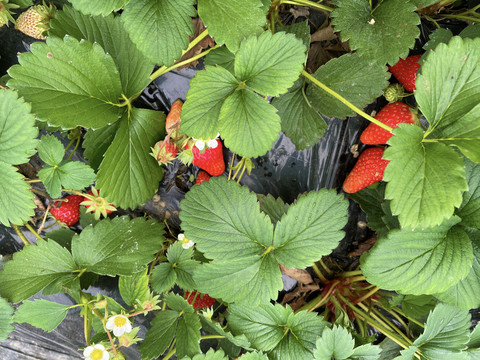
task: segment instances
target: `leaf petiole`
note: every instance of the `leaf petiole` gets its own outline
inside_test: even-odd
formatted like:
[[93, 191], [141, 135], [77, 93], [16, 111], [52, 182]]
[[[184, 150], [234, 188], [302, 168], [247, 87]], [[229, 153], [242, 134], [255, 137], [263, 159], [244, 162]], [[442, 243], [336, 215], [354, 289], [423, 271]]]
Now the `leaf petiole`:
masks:
[[328, 6], [319, 4], [308, 0], [281, 0], [280, 4], [289, 4], [303, 6], [307, 6], [320, 9], [325, 11], [332, 12], [334, 9]]

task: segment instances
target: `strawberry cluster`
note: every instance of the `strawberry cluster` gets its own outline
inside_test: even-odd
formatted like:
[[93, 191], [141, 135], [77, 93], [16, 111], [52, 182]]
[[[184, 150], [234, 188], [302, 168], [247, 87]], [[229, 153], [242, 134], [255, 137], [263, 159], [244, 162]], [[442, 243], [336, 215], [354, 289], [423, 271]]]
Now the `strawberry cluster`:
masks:
[[177, 158], [187, 165], [193, 164], [203, 170], [198, 176], [202, 179], [195, 182], [198, 184], [202, 181], [207, 180], [211, 176], [219, 176], [223, 174], [225, 170], [225, 163], [223, 157], [223, 147], [222, 143], [218, 138], [206, 140], [196, 139], [187, 137], [180, 132], [181, 113], [183, 104], [182, 100], [177, 99], [172, 105], [170, 110], [166, 118], [166, 130], [167, 134], [165, 138], [157, 142], [153, 148], [151, 154], [158, 162], [161, 165], [167, 164]]
[[[347, 176], [343, 184], [343, 190], [348, 193], [354, 193], [383, 179], [384, 171], [389, 161], [382, 158], [385, 147], [380, 146], [369, 148], [363, 151], [353, 169]], [[417, 117], [415, 111], [406, 104], [400, 101], [396, 101], [388, 104], [379, 111], [376, 117], [377, 120], [393, 129], [397, 127], [401, 123], [417, 124]], [[421, 55], [414, 55], [401, 60], [396, 64], [390, 67], [389, 70], [406, 90], [411, 92], [415, 91], [415, 86], [416, 74], [420, 66], [419, 62]], [[371, 123], [363, 132], [360, 137], [360, 141], [368, 145], [386, 145], [389, 138], [393, 136], [392, 133], [373, 123]]]

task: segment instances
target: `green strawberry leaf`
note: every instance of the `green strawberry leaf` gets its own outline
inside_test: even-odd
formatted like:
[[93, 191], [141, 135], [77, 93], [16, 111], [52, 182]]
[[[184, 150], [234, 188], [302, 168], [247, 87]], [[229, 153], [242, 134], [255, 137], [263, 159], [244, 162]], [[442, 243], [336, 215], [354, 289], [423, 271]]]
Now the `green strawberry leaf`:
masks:
[[0, 275], [0, 293], [2, 297], [13, 302], [18, 302], [34, 295], [48, 285], [63, 279], [78, 268], [69, 251], [54, 241], [45, 241], [37, 238], [37, 245], [28, 245], [20, 252], [15, 253], [12, 260], [6, 263]]
[[480, 165], [472, 162], [465, 158], [466, 177], [468, 185], [468, 190], [463, 193], [463, 201], [459, 208], [456, 210], [455, 214], [459, 216], [462, 220], [462, 225], [468, 227], [480, 230]]
[[462, 191], [467, 190], [467, 184], [465, 178], [465, 166], [462, 157], [453, 149], [442, 143], [423, 141], [423, 132], [421, 128], [415, 125], [407, 124], [402, 124], [393, 131], [395, 135], [388, 142], [391, 146], [386, 149], [383, 155], [384, 159], [391, 160], [385, 170], [383, 180], [388, 182], [385, 194], [385, 199], [391, 199], [391, 209], [393, 214], [398, 216], [401, 226], [414, 227], [431, 227], [439, 224], [445, 219], [450, 217], [454, 212], [455, 207], [459, 207], [462, 202]]
[[223, 350], [218, 350], [216, 351], [212, 349], [210, 349], [204, 354], [197, 354], [192, 357], [188, 357], [188, 356], [181, 359], [182, 360], [228, 360], [228, 358], [225, 354]]
[[253, 36], [242, 42], [238, 51], [235, 57], [235, 76], [248, 87], [263, 95], [276, 96], [286, 92], [292, 86], [294, 82], [299, 76], [306, 59], [305, 53], [306, 49], [305, 45], [292, 34], [288, 34], [283, 32], [273, 34], [269, 31], [265, 31], [259, 36]]
[[14, 311], [13, 307], [4, 299], [0, 297], [0, 340], [4, 340], [8, 338], [9, 333], [13, 331], [15, 329], [12, 325], [12, 315]]
[[72, 239], [72, 254], [78, 268], [101, 275], [115, 276], [120, 275], [129, 275], [143, 270], [144, 266], [154, 259], [154, 254], [162, 249], [161, 234], [163, 230], [162, 225], [152, 221], [146, 221], [142, 218], [131, 219], [125, 217], [117, 217], [112, 220], [106, 219], [101, 221], [97, 224], [86, 228]]
[[294, 84], [287, 93], [273, 99], [272, 104], [276, 108], [281, 119], [281, 129], [292, 141], [299, 150], [305, 149], [311, 147], [318, 142], [327, 128], [327, 124], [320, 114], [312, 107], [305, 95], [304, 84], [303, 78], [299, 78]]
[[[461, 310], [449, 305], [439, 304], [430, 314], [425, 324], [425, 331], [414, 342], [425, 357], [433, 359], [443, 358], [456, 359], [459, 354], [466, 346], [469, 340], [471, 322], [471, 318], [469, 312], [465, 310]], [[465, 357], [458, 357], [460, 359]]]
[[37, 299], [33, 301], [26, 301], [17, 309], [13, 318], [13, 321], [17, 323], [27, 323], [48, 332], [53, 331], [64, 319], [66, 317], [69, 306], [50, 301], [43, 299]]
[[177, 356], [181, 359], [185, 356], [193, 356], [196, 354], [201, 352], [200, 345], [201, 335], [200, 331], [201, 329], [201, 325], [200, 320], [197, 314], [193, 313], [184, 313], [179, 319], [177, 328], [176, 337], [176, 352]]
[[268, 359], [267, 355], [262, 353], [263, 352], [249, 352], [251, 353], [247, 353], [241, 356], [239, 359], [244, 360], [268, 360]]
[[208, 53], [205, 58], [205, 65], [212, 66], [218, 65], [223, 68], [227, 70], [231, 73], [234, 74], [235, 55], [229, 51], [227, 47], [221, 47], [213, 50]]
[[132, 306], [136, 304], [136, 300], [139, 300], [141, 302], [145, 300], [149, 290], [149, 278], [147, 274], [147, 268], [142, 271], [137, 273], [130, 276], [120, 276], [118, 284], [119, 291], [122, 298], [127, 305]]
[[[182, 56], [182, 50], [187, 48], [189, 43], [189, 35], [193, 35], [193, 28], [192, 17], [196, 17], [196, 12], [194, 6], [195, 0], [141, 0], [139, 1], [131, 1], [126, 5], [121, 17], [128, 33], [130, 37], [144, 55], [154, 63], [169, 66], [171, 65]], [[144, 35], [149, 33], [149, 37]]]
[[119, 121], [109, 126], [106, 126], [102, 128], [94, 130], [88, 130], [84, 138], [82, 145], [85, 148], [84, 155], [88, 160], [88, 164], [96, 171], [97, 171], [103, 159], [105, 153], [113, 141], [117, 132], [121, 122]]
[[272, 148], [274, 142], [278, 139], [278, 135], [281, 129], [279, 116], [276, 113], [276, 109], [266, 100], [250, 90], [244, 89], [240, 89], [231, 94], [225, 101], [220, 111], [219, 131], [224, 141], [225, 145], [233, 152], [246, 157], [255, 157], [263, 155]]
[[454, 286], [444, 292], [435, 295], [436, 298], [443, 302], [454, 306], [463, 310], [468, 310], [480, 307], [480, 230], [472, 230], [467, 232], [472, 242], [474, 258], [473, 259], [473, 264], [467, 276], [463, 278]]
[[193, 280], [193, 272], [198, 268], [199, 264], [197, 261], [192, 260], [193, 252], [193, 248], [184, 249], [181, 242], [175, 242], [169, 249], [167, 253], [168, 262], [157, 265], [152, 272], [151, 281], [151, 286], [156, 292], [161, 293], [170, 289], [173, 287], [174, 283], [176, 283], [183, 289], [189, 290], [191, 291], [195, 289], [195, 283]]
[[224, 341], [226, 340], [235, 345], [248, 350], [252, 350], [250, 341], [243, 335], [234, 336], [231, 332], [227, 331], [222, 327], [220, 323], [213, 321], [208, 317], [202, 315], [200, 318], [202, 325], [203, 330], [209, 333], [219, 335], [225, 337]]
[[367, 220], [368, 226], [376, 232], [378, 238], [382, 238], [387, 236], [391, 230], [400, 228], [397, 217], [392, 215], [390, 209], [390, 201], [384, 200], [385, 188], [386, 184], [382, 182], [375, 189], [367, 188], [363, 189], [356, 193], [348, 195], [349, 197], [358, 203], [362, 209], [367, 215]]
[[376, 360], [380, 358], [381, 349], [379, 346], [370, 344], [364, 344], [366, 345], [362, 345], [355, 348], [351, 357], [352, 360]]
[[269, 303], [254, 307], [236, 304], [230, 305], [227, 317], [228, 323], [234, 334], [244, 334], [251, 342], [256, 349], [264, 351], [269, 351], [271, 359], [299, 359], [312, 358], [312, 351], [315, 345], [316, 338], [323, 332], [326, 324], [320, 317], [313, 313], [308, 313], [304, 311], [296, 313], [288, 306], [285, 308], [279, 304], [273, 305]]
[[337, 7], [331, 14], [335, 31], [340, 32], [342, 41], [349, 41], [350, 48], [357, 51], [359, 55], [373, 61], [383, 64], [387, 63], [393, 66], [401, 58], [405, 58], [408, 54], [410, 48], [414, 46], [415, 40], [419, 35], [419, 27], [420, 19], [417, 13], [415, 4], [408, 2], [400, 2], [396, 0], [384, 0], [373, 8], [371, 6], [371, 1], [367, 0], [352, 1], [348, 0], [336, 0]]
[[74, 37], [78, 40], [85, 39], [92, 43], [96, 42], [111, 56], [119, 72], [122, 85], [122, 92], [128, 98], [136, 95], [142, 91], [150, 82], [150, 74], [152, 73], [154, 66], [142, 53], [132, 41], [124, 27], [120, 17], [111, 15], [107, 16], [88, 16], [68, 6], [64, 6], [62, 11], [57, 11], [54, 18], [50, 23], [51, 28], [48, 34], [62, 38], [67, 35]]
[[228, 71], [223, 68], [219, 67], [206, 66], [205, 71], [199, 71], [190, 82], [190, 88], [186, 95], [186, 101], [182, 108], [182, 120], [180, 124], [181, 131], [190, 136], [203, 139], [208, 139], [215, 138], [219, 129], [219, 117], [222, 106], [226, 98], [231, 95], [239, 84], [238, 80]]
[[288, 212], [289, 204], [284, 203], [281, 198], [275, 198], [270, 194], [266, 195], [268, 196], [262, 195], [257, 195], [260, 206], [261, 211], [267, 215], [271, 220], [274, 225]]
[[450, 29], [439, 28], [431, 34], [428, 41], [423, 47], [425, 51], [421, 58], [420, 63], [423, 64], [423, 63], [432, 50], [434, 50], [439, 44], [444, 43], [448, 43], [449, 41], [453, 36], [453, 34]]
[[85, 14], [90, 15], [107, 15], [114, 11], [121, 9], [129, 0], [104, 0], [99, 2], [95, 1], [85, 0], [69, 0], [75, 8], [81, 11]]
[[310, 32], [310, 27], [307, 19], [305, 21], [284, 26], [280, 26], [276, 27], [276, 32], [280, 32], [285, 31], [283, 32], [294, 34], [298, 39], [302, 40], [303, 43], [308, 50], [310, 46], [311, 37]]
[[0, 160], [0, 223], [6, 226], [10, 226], [10, 223], [20, 225], [28, 221], [30, 216], [34, 216], [35, 214], [34, 210], [36, 206], [33, 200], [34, 195], [30, 190], [29, 184], [24, 181], [24, 176], [16, 171], [18, 170], [11, 165]]
[[419, 319], [428, 315], [430, 311], [434, 309], [438, 302], [435, 299], [432, 295], [421, 295], [417, 296], [413, 295], [398, 295], [402, 297], [400, 302], [403, 313], [408, 316]]
[[58, 198], [61, 194], [62, 188], [71, 189], [82, 189], [92, 184], [95, 179], [95, 174], [92, 168], [84, 163], [79, 161], [65, 161], [62, 165], [56, 166], [46, 166], [38, 172], [38, 176], [44, 185], [47, 191], [52, 198]]
[[117, 121], [124, 109], [118, 106], [122, 93], [122, 89], [119, 74], [111, 57], [97, 44], [93, 44], [87, 41], [79, 41], [70, 36], [62, 39], [54, 37], [49, 37], [47, 43], [37, 42], [31, 45], [31, 52], [22, 53], [19, 57], [19, 65], [12, 66], [9, 70], [9, 75], [13, 78], [8, 82], [8, 86], [18, 90], [20, 95], [27, 101], [32, 103], [32, 110], [41, 120], [46, 121], [51, 125], [72, 128], [79, 126], [90, 128], [98, 128]]
[[35, 123], [35, 117], [30, 113], [31, 109], [30, 104], [26, 103], [23, 98], [18, 98], [17, 92], [9, 90], [2, 90], [0, 93], [0, 129], [2, 129], [0, 133], [0, 162], [3, 162], [14, 165], [25, 163], [29, 161], [29, 157], [35, 154], [35, 148], [38, 143], [37, 137], [38, 133], [38, 129], [34, 127]]
[[438, 2], [440, 0], [408, 0], [412, 3], [416, 5], [418, 9], [421, 9], [434, 4]]
[[[430, 125], [424, 136], [426, 141], [439, 141], [449, 145], [456, 145], [466, 157], [475, 162], [480, 162], [480, 149], [478, 145], [480, 138], [480, 126], [477, 121], [480, 114], [480, 82], [476, 79], [480, 78], [480, 39], [463, 39], [455, 37], [447, 44], [440, 44], [427, 58], [422, 67], [422, 73], [417, 76], [415, 97], [420, 108]], [[448, 58], [448, 64], [444, 63]]]
[[175, 335], [179, 314], [177, 311], [171, 310], [165, 310], [163, 311], [159, 311], [151, 323], [151, 327], [147, 333], [146, 333], [144, 341], [140, 344], [139, 348], [140, 354], [142, 359], [149, 360], [156, 359], [162, 355], [171, 343]]
[[266, 22], [265, 15], [261, 7], [263, 5], [260, 0], [231, 0], [227, 2], [220, 0], [198, 0], [198, 12], [208, 29], [211, 36], [215, 38], [216, 43], [220, 45], [225, 44], [230, 51], [235, 53], [238, 49], [242, 40], [253, 34], [258, 34], [262, 32], [262, 28]]
[[457, 217], [453, 217], [438, 226], [421, 230], [414, 230], [408, 229], [391, 231], [387, 238], [379, 239], [373, 249], [361, 258], [362, 270], [368, 281], [383, 289], [392, 290], [415, 295], [440, 293], [453, 286], [469, 274], [473, 261], [473, 251], [471, 241], [461, 226], [454, 226], [461, 220]]
[[460, 38], [461, 37], [464, 38], [470, 38], [472, 39], [480, 37], [480, 25], [478, 24], [471, 24], [467, 26], [459, 33]]
[[[367, 60], [357, 54], [346, 54], [338, 58], [333, 59], [317, 69], [313, 76], [318, 80], [345, 98], [354, 105], [360, 108], [364, 107], [382, 94], [383, 89], [387, 87], [388, 83], [387, 80], [389, 76], [385, 66]], [[307, 89], [306, 93], [310, 103], [318, 111], [323, 115], [330, 117], [344, 118], [355, 114], [352, 110], [332, 96], [315, 85], [311, 85]]]
[[317, 192], [311, 192], [305, 196], [300, 197], [295, 204], [290, 205], [288, 211], [276, 225], [273, 244], [275, 256], [280, 263], [288, 268], [304, 268], [312, 265], [323, 256], [329, 254], [338, 244], [345, 235], [341, 229], [347, 224], [347, 215], [348, 201], [334, 190], [323, 189]]
[[44, 135], [41, 137], [41, 141], [37, 147], [39, 157], [48, 165], [53, 166], [59, 165], [62, 161], [65, 154], [65, 150], [63, 145], [59, 139], [52, 135]]
[[194, 187], [186, 194], [185, 199], [181, 201], [181, 208], [180, 217], [186, 237], [196, 243], [196, 248], [203, 253], [210, 259], [222, 259], [227, 260], [261, 255], [265, 249], [272, 244], [273, 234], [273, 226], [269, 218], [260, 212], [256, 196], [245, 187], [240, 186], [234, 182], [222, 177], [212, 178], [207, 182], [202, 183], [202, 186]]
[[125, 115], [122, 119], [115, 137], [105, 154], [97, 175], [97, 188], [102, 189], [102, 195], [117, 206], [124, 208], [133, 208], [144, 203], [154, 195], [158, 187], [158, 183], [162, 179], [163, 173], [162, 169], [150, 154], [151, 148], [164, 134], [164, 115], [160, 112], [146, 109], [132, 108], [129, 118]]

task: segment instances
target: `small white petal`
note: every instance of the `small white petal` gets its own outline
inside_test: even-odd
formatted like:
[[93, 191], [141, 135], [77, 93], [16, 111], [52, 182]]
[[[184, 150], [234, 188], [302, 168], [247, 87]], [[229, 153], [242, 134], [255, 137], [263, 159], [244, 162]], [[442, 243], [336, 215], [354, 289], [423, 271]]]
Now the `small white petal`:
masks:
[[184, 249], [188, 249], [194, 245], [194, 242], [190, 240], [187, 242], [183, 242], [182, 247]]
[[125, 330], [124, 332], [124, 327], [122, 326], [120, 327], [116, 327], [113, 329], [113, 333], [115, 337], [118, 337], [124, 334]]
[[195, 142], [195, 146], [201, 151], [205, 148], [205, 142], [202, 140], [198, 140]]
[[114, 329], [115, 327], [115, 322], [114, 324], [115, 316], [112, 317], [110, 317], [107, 322], [105, 326], [107, 330], [111, 330], [110, 331]]
[[183, 234], [179, 234], [178, 236], [178, 240], [181, 241], [183, 241], [185, 237], [185, 235]]
[[216, 148], [218, 145], [218, 143], [216, 139], [212, 139], [208, 141], [207, 144], [209, 148]]
[[94, 347], [93, 346], [89, 346], [85, 348], [83, 352], [83, 356], [86, 357], [90, 356], [90, 355], [94, 349]]

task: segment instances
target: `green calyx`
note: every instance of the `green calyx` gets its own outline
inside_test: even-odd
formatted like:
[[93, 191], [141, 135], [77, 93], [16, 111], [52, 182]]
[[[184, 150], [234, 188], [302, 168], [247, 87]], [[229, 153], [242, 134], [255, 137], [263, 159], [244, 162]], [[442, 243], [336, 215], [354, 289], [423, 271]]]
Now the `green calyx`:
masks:
[[8, 0], [0, 0], [0, 27], [4, 26], [2, 25], [7, 25], [7, 27], [10, 20], [13, 23], [15, 23], [15, 19], [12, 16], [12, 11], [10, 10], [15, 9], [20, 7], [16, 4], [12, 4], [8, 3]]

